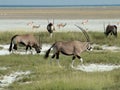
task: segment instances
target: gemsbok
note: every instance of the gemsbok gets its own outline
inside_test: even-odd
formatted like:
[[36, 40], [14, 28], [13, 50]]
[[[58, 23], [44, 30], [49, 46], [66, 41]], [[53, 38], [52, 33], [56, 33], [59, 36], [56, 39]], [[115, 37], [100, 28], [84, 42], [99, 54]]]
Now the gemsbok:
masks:
[[104, 33], [107, 37], [109, 34], [116, 36], [114, 37], [117, 37], [117, 26], [115, 25], [109, 25], [111, 24], [107, 25], [106, 29], [105, 27], [105, 23], [104, 25]]
[[49, 32], [51, 38], [53, 34], [53, 31], [55, 31], [54, 20], [53, 18], [53, 24], [51, 21], [50, 23], [48, 19], [47, 31]]
[[[31, 51], [32, 47], [34, 48], [37, 53], [40, 53], [42, 48], [40, 41], [39, 40], [39, 44], [33, 34], [25, 34], [23, 35], [14, 35], [11, 39], [10, 45], [9, 48], [9, 52], [14, 51], [12, 50], [17, 50], [18, 46], [18, 44], [22, 44], [22, 45], [26, 46], [26, 53], [29, 47]], [[32, 51], [31, 52], [32, 54]]]
[[48, 58], [49, 56], [49, 54], [52, 48], [53, 48], [54, 51], [52, 56], [51, 59], [52, 57], [51, 61], [50, 61], [51, 63], [53, 58], [54, 59], [56, 56], [56, 59], [58, 63], [58, 64], [61, 68], [61, 65], [59, 63], [59, 54], [61, 53], [68, 56], [72, 56], [72, 65], [71, 66], [73, 67], [76, 56], [81, 62], [82, 64], [83, 62], [83, 60], [80, 55], [81, 53], [87, 50], [92, 50], [90, 39], [86, 31], [82, 28], [76, 25], [74, 26], [77, 26], [81, 31], [82, 29], [82, 31], [85, 36], [87, 40], [86, 42], [82, 42], [77, 40], [71, 41], [60, 41], [56, 42], [47, 50], [45, 55], [44, 58]]

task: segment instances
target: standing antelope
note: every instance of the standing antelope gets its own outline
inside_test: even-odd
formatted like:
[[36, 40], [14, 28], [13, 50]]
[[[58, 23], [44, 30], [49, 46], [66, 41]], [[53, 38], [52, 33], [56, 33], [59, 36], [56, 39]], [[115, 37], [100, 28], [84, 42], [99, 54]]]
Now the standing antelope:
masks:
[[88, 19], [81, 22], [83, 23], [80, 23], [84, 25], [88, 23]]
[[104, 25], [104, 33], [107, 37], [110, 33], [112, 35], [113, 34], [116, 38], [117, 36], [117, 26], [115, 25], [109, 25], [111, 24], [107, 25], [106, 29], [105, 27], [105, 23]]
[[86, 26], [87, 22], [88, 24], [88, 19], [84, 20], [80, 23], [86, 28], [84, 29], [88, 30], [88, 28]]
[[36, 27], [36, 29], [40, 27], [40, 25], [33, 25], [32, 27], [33, 31]]
[[87, 40], [86, 42], [76, 41], [78, 40], [70, 41], [65, 41], [67, 42], [63, 41], [59, 41], [54, 43], [47, 51], [44, 57], [44, 58], [48, 58], [49, 56], [49, 54], [51, 50], [52, 47], [54, 51], [54, 52], [51, 58], [54, 59], [52, 58], [56, 57], [58, 64], [60, 67], [59, 60], [59, 54], [61, 53], [65, 55], [70, 56], [71, 54], [72, 58], [72, 67], [73, 67], [76, 56], [79, 60], [80, 58], [80, 60], [83, 64], [83, 60], [80, 56], [81, 53], [87, 50], [91, 50], [92, 49], [89, 37], [86, 31], [82, 28], [76, 25], [81, 31], [82, 29], [82, 31], [85, 36]]
[[27, 23], [27, 25], [31, 25], [32, 26], [32, 30], [34, 30], [36, 27], [36, 29], [40, 27], [40, 25], [36, 24], [32, 21], [32, 22]]
[[66, 23], [64, 24], [62, 23], [58, 24], [57, 23], [57, 27], [60, 29], [62, 27], [64, 27], [68, 24]]
[[54, 21], [53, 19], [53, 23], [49, 22], [49, 19], [48, 22], [47, 29], [50, 35], [51, 38], [54, 30], [55, 32]]

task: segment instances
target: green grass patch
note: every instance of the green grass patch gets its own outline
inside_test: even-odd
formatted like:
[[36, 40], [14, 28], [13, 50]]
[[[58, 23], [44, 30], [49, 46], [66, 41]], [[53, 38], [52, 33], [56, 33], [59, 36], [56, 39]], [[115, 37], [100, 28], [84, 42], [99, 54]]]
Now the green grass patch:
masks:
[[[60, 55], [60, 62], [63, 67], [64, 68], [60, 68], [54, 63], [56, 63], [55, 59], [53, 62], [54, 64], [52, 65], [49, 64], [50, 57], [48, 60], [44, 59], [43, 56], [39, 55], [17, 55], [11, 54], [13, 55], [1, 56], [0, 57], [0, 66], [9, 67], [8, 69], [3, 72], [1, 70], [0, 75], [0, 76], [8, 74], [6, 75], [8, 75], [13, 72], [18, 71], [31, 71], [31, 74], [15, 82], [8, 87], [6, 87], [6, 89], [13, 90], [119, 90], [120, 86], [120, 79], [119, 72], [120, 74], [120, 69], [112, 70], [114, 71], [104, 72], [92, 72], [90, 73], [77, 70], [79, 71], [77, 71], [71, 68], [70, 65], [72, 61], [72, 57], [68, 57], [63, 55]], [[81, 55], [84, 60], [84, 63], [95, 63], [114, 64], [120, 64], [120, 53], [116, 52], [117, 53], [107, 52], [96, 52], [98, 53], [93, 52], [89, 53], [86, 52]], [[75, 65], [78, 65], [80, 62], [76, 58]]]
[[[62, 40], [66, 41], [77, 40], [83, 41], [86, 41], [86, 39], [84, 35], [82, 34], [84, 33], [78, 32], [55, 32], [54, 31], [53, 36], [54, 37], [50, 38], [49, 33], [45, 32], [19, 32], [21, 31], [14, 32], [10, 32], [6, 31], [8, 32], [1, 32], [0, 35], [0, 43], [3, 44], [7, 44], [5, 43], [9, 44], [12, 37], [13, 36], [17, 34], [20, 34], [33, 33], [38, 40], [39, 40], [39, 36], [40, 34], [40, 39], [42, 43], [54, 43], [56, 41], [64, 41]], [[103, 45], [104, 44], [111, 46], [111, 45], [115, 45], [120, 46], [120, 34], [118, 31], [118, 36], [116, 39], [114, 36], [110, 36], [106, 37], [103, 32], [88, 32], [88, 33], [90, 37], [91, 42], [97, 44]]]
[[[5, 75], [9, 75], [13, 72], [20, 71], [31, 71], [30, 75], [25, 76], [19, 80], [14, 82], [14, 83], [7, 87], [5, 87], [5, 90], [119, 90], [120, 88], [120, 69], [112, 70], [114, 71], [104, 72], [85, 72], [78, 70], [77, 71], [71, 68], [70, 65], [72, 61], [72, 57], [64, 56], [65, 55], [60, 55], [60, 64], [61, 64], [63, 68], [59, 68], [56, 64], [55, 60], [53, 61], [53, 65], [50, 65], [50, 58], [46, 59], [42, 58], [45, 56], [39, 55], [18, 55], [12, 54], [10, 55], [0, 56], [0, 67], [7, 67], [7, 70], [0, 70], [0, 78]], [[85, 64], [91, 63], [114, 64], [120, 65], [120, 53], [118, 52], [106, 52], [108, 51], [102, 52], [96, 52], [92, 51], [91, 53], [87, 52], [80, 54], [83, 59]], [[40, 34], [42, 44], [43, 43], [53, 43], [56, 41], [63, 41], [77, 40], [86, 41], [85, 37], [84, 36], [81, 32], [55, 32], [53, 36], [53, 38], [50, 38], [48, 33], [44, 32], [40, 32], [38, 33], [34, 33], [34, 34], [39, 41], [39, 36]], [[120, 46], [120, 36], [119, 38], [120, 33], [118, 33], [118, 37], [116, 38], [113, 36], [105, 37], [104, 33], [100, 32], [88, 32], [89, 35], [92, 43], [103, 45], [105, 44], [108, 45], [113, 45]], [[9, 44], [10, 42], [11, 37], [15, 35], [15, 34], [19, 34], [32, 33], [30, 32], [1, 32], [0, 35], [0, 44]], [[81, 63], [80, 62], [77, 58], [75, 61], [75, 66], [76, 66]], [[98, 47], [93, 48], [99, 50], [102, 48]]]

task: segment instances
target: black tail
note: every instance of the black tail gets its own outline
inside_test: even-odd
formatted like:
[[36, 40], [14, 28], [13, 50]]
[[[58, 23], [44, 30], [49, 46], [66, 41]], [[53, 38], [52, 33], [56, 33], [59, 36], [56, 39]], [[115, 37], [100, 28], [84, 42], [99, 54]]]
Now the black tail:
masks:
[[12, 37], [11, 39], [10, 48], [9, 46], [9, 51], [10, 53], [12, 49], [12, 45], [13, 39], [17, 36], [19, 35], [16, 35]]
[[44, 57], [45, 59], [49, 57], [49, 52], [50, 54], [51, 48], [53, 48], [55, 44], [55, 42], [47, 51]]

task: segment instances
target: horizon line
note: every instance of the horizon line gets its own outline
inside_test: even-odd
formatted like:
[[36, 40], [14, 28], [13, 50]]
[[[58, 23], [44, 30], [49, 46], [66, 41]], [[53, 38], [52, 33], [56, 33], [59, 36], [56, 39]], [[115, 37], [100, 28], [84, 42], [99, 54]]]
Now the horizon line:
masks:
[[120, 4], [88, 4], [84, 5], [80, 4], [82, 5], [0, 5], [1, 6], [37, 6], [35, 7], [40, 6], [120, 6]]

